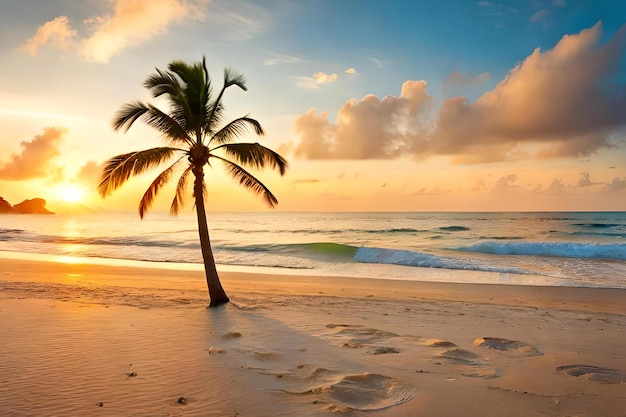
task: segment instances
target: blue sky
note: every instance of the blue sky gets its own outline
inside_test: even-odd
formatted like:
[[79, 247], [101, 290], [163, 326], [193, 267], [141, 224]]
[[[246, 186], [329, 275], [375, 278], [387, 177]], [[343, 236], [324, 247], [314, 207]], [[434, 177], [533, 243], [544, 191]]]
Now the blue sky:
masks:
[[[63, 184], [81, 185], [93, 205], [132, 210], [150, 179], [139, 179], [102, 202], [93, 190], [103, 160], [119, 153], [160, 145], [159, 138], [147, 128], [135, 126], [126, 134], [113, 132], [109, 125], [115, 111], [126, 101], [151, 99], [141, 83], [156, 67], [165, 68], [174, 58], [193, 62], [205, 56], [215, 84], [220, 85], [223, 67], [230, 66], [247, 76], [249, 92], [229, 91], [225, 104], [233, 118], [249, 113], [263, 124], [267, 133], [262, 142], [284, 154], [291, 162], [287, 177], [259, 174], [279, 198], [282, 210], [626, 210], [626, 77], [624, 52], [626, 5], [617, 0], [417, 1], [320, 0], [314, 1], [136, 0], [4, 0], [0, 17], [0, 59], [2, 63], [0, 103], [0, 195], [15, 203], [37, 195], [52, 201], [61, 198], [50, 191]], [[210, 173], [214, 210], [257, 210], [265, 207], [218, 172]], [[156, 206], [166, 208], [169, 194]]]

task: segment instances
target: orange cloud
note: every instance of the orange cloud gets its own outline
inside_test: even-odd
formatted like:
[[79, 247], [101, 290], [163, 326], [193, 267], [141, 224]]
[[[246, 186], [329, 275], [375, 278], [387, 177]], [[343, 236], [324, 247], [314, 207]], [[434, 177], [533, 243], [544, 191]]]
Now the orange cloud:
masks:
[[375, 95], [367, 95], [360, 101], [350, 100], [338, 112], [336, 126], [328, 122], [328, 113], [315, 114], [316, 110], [312, 109], [297, 119], [295, 129], [302, 139], [295, 150], [295, 155], [313, 159], [385, 159], [397, 157], [409, 151], [409, 137], [419, 133], [420, 116], [429, 107], [431, 99], [426, 93], [426, 81], [408, 81], [403, 84], [400, 96], [388, 96], [380, 100]]
[[86, 185], [95, 187], [98, 183], [102, 170], [103, 165], [93, 161], [89, 161], [84, 165], [83, 165], [77, 174], [75, 181], [80, 182]]
[[491, 73], [487, 72], [475, 75], [471, 74], [465, 74], [458, 71], [455, 71], [447, 77], [444, 81], [442, 87], [442, 91], [445, 93], [451, 90], [454, 90], [458, 88], [479, 86], [483, 84], [491, 78]]
[[61, 16], [47, 22], [39, 28], [34, 36], [18, 49], [35, 56], [38, 49], [48, 44], [56, 48], [65, 49], [71, 48], [85, 60], [99, 62], [107, 62], [114, 55], [129, 47], [135, 46], [145, 42], [167, 31], [170, 25], [189, 17], [198, 18], [203, 18], [202, 7], [207, 5], [210, 0], [111, 0], [112, 10], [110, 15], [93, 17], [83, 22], [91, 33], [88, 37], [78, 40], [76, 30], [72, 29], [66, 16]]
[[0, 178], [11, 180], [24, 180], [41, 177], [45, 177], [57, 169], [52, 164], [53, 159], [60, 155], [59, 146], [66, 131], [65, 129], [52, 127], [45, 128], [43, 133], [34, 137], [31, 141], [27, 141], [21, 142], [22, 151], [18, 154], [11, 155], [8, 162], [0, 168]]
[[369, 95], [359, 101], [352, 99], [339, 110], [336, 123], [330, 123], [326, 113], [317, 116], [312, 109], [297, 120], [295, 128], [301, 139], [295, 148], [295, 155], [313, 159], [327, 158], [344, 159], [393, 158], [403, 156], [422, 158], [432, 155], [450, 155], [458, 163], [479, 163], [517, 159], [587, 156], [600, 149], [612, 146], [606, 138], [609, 134], [626, 125], [626, 85], [612, 85], [613, 77], [618, 74], [626, 39], [626, 26], [622, 27], [610, 41], [600, 46], [601, 23], [574, 35], [564, 36], [553, 49], [542, 53], [538, 48], [492, 89], [471, 103], [465, 97], [454, 97], [445, 101], [436, 114], [428, 113], [432, 99], [427, 93], [425, 81], [405, 81], [401, 96], [388, 96], [381, 100]]
[[565, 36], [553, 49], [544, 53], [537, 49], [512, 71], [491, 91], [484, 94], [475, 103], [459, 100], [449, 101], [441, 110], [434, 140], [436, 153], [473, 155], [478, 161], [501, 160], [524, 157], [553, 157], [587, 155], [598, 149], [610, 146], [606, 138], [611, 131], [626, 124], [626, 97], [618, 92], [625, 86], [606, 86], [611, 77], [617, 72], [624, 49], [626, 26], [622, 28], [611, 41], [604, 45], [598, 45], [601, 34], [601, 23], [576, 35]]
[[73, 46], [75, 41], [74, 39], [77, 34], [75, 30], [71, 29], [67, 16], [60, 16], [48, 22], [47, 22], [37, 29], [36, 33], [24, 44], [17, 49], [23, 52], [27, 53], [33, 56], [37, 54], [39, 48], [46, 44], [50, 44], [55, 47], [62, 50], [66, 50]]

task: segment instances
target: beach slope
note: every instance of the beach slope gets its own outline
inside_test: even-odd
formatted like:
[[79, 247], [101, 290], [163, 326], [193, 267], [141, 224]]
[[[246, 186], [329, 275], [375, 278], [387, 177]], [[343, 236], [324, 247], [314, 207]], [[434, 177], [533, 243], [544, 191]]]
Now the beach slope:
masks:
[[332, 277], [299, 276], [222, 272], [222, 282], [233, 302], [216, 309], [209, 309], [202, 271], [1, 259], [0, 286], [0, 414], [8, 416], [101, 415], [153, 416], [158, 415], [211, 416], [321, 416], [338, 413], [353, 416], [623, 416], [626, 409], [626, 290], [440, 283]]

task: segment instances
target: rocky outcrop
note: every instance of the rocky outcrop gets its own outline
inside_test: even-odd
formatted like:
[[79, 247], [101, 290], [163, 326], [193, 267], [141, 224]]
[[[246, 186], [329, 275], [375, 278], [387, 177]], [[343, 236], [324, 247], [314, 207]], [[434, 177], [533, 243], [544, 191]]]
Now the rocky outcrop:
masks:
[[0, 213], [6, 213], [29, 214], [55, 214], [45, 208], [46, 200], [39, 198], [30, 199], [22, 202], [13, 206], [10, 205], [7, 201], [0, 197]]
[[7, 202], [4, 198], [0, 197], [0, 214], [5, 213], [15, 213], [15, 211], [11, 204]]

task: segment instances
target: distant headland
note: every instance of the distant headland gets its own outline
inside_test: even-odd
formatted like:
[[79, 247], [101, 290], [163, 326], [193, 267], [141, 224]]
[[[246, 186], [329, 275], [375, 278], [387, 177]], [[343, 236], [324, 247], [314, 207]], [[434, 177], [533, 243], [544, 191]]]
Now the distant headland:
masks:
[[0, 197], [0, 214], [55, 214], [45, 208], [46, 202], [44, 199], [40, 198], [27, 199], [20, 203], [13, 206], [7, 201], [4, 198]]

